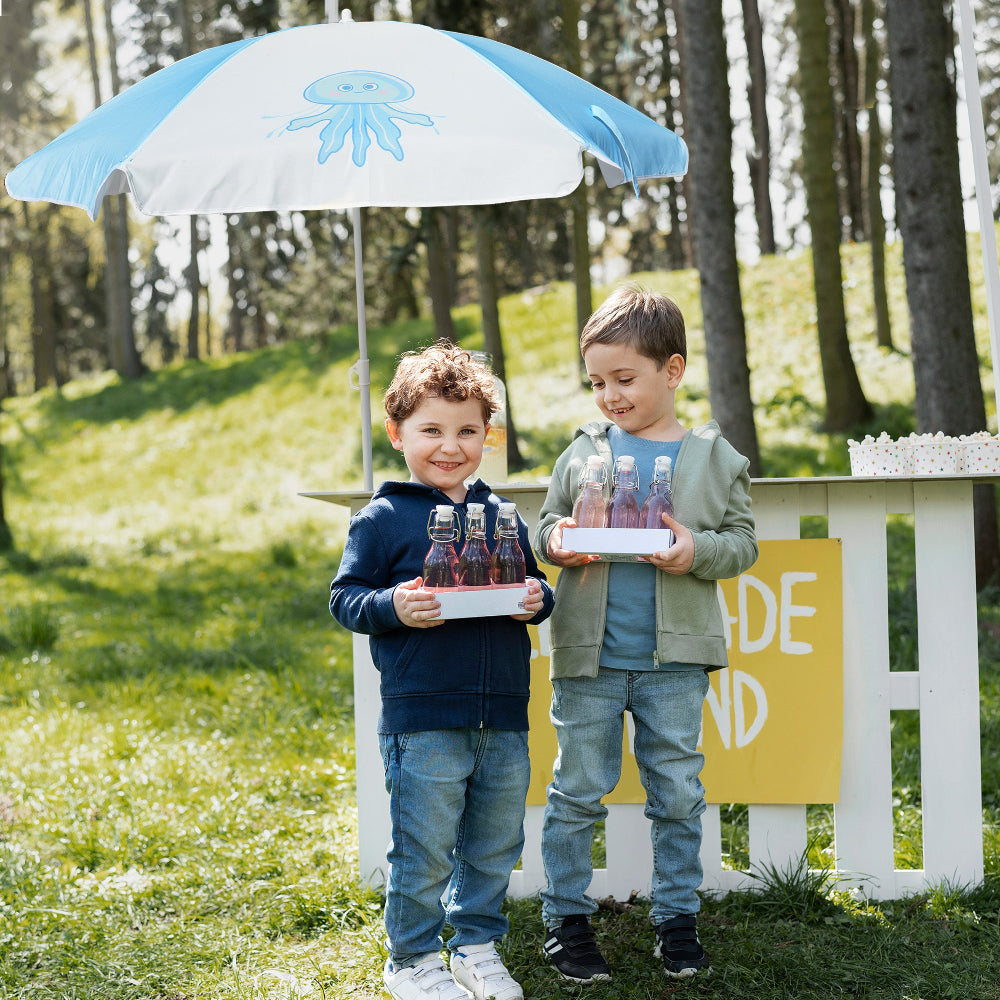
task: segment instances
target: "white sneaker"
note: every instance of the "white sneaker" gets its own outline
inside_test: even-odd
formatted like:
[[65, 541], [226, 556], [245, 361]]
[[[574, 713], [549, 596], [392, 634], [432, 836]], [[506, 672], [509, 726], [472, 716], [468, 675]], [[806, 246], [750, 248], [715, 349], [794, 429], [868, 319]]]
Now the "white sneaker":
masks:
[[458, 986], [438, 953], [432, 953], [422, 957], [416, 965], [406, 967], [393, 971], [391, 961], [387, 961], [384, 969], [383, 978], [386, 989], [395, 1000], [468, 1000], [467, 992]]
[[522, 988], [512, 977], [497, 953], [493, 942], [463, 947], [452, 954], [450, 965], [454, 981], [476, 1000], [523, 1000], [524, 995]]

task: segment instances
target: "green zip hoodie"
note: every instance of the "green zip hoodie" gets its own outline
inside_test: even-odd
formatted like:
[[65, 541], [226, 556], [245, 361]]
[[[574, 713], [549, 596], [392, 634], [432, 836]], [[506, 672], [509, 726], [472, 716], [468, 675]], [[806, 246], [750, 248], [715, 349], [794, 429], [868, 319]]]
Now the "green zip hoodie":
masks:
[[[717, 422], [713, 421], [687, 431], [682, 442], [672, 478], [672, 495], [676, 518], [692, 532], [696, 551], [690, 572], [680, 576], [656, 572], [656, 661], [702, 663], [709, 670], [729, 665], [723, 621], [717, 594], [717, 580], [738, 576], [751, 567], [759, 555], [750, 498], [749, 462], [722, 437]], [[609, 564], [598, 561], [582, 566], [561, 568], [556, 585], [555, 607], [550, 620], [551, 678], [597, 676], [605, 625]], [[547, 544], [552, 528], [561, 518], [571, 516], [582, 469], [589, 455], [599, 454], [610, 468], [613, 457], [606, 433], [612, 422], [601, 419], [578, 428], [571, 443], [557, 460], [532, 542], [538, 559], [548, 563]]]

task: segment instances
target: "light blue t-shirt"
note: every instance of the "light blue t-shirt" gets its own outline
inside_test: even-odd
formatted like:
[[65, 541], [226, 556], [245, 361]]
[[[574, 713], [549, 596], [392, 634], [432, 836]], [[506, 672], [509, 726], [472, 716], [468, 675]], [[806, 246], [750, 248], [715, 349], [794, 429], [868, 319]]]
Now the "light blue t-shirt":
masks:
[[[605, 630], [600, 659], [600, 666], [630, 670], [646, 670], [657, 669], [654, 656], [656, 648], [655, 591], [655, 574], [659, 571], [649, 563], [611, 563], [610, 570]], [[648, 493], [654, 470], [655, 457], [668, 454], [675, 469], [681, 441], [653, 441], [631, 435], [613, 425], [607, 433], [614, 459], [624, 454], [634, 456], [639, 475], [639, 489], [637, 500], [640, 506]], [[692, 664], [673, 663], [659, 663], [658, 669], [689, 669]]]

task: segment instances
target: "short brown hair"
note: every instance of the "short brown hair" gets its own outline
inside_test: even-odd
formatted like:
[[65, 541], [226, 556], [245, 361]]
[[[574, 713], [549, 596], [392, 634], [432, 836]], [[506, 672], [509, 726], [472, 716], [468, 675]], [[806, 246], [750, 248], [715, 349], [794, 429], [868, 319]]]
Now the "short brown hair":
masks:
[[438, 397], [458, 403], [472, 399], [481, 402], [484, 423], [489, 423], [491, 417], [500, 407], [492, 373], [486, 366], [472, 358], [470, 353], [446, 340], [441, 340], [421, 351], [410, 351], [402, 355], [391, 383], [384, 396], [384, 407], [390, 419], [399, 422], [409, 417], [427, 397]]
[[624, 344], [652, 360], [661, 368], [672, 355], [679, 354], [686, 362], [687, 357], [685, 326], [683, 316], [677, 304], [663, 294], [646, 291], [637, 285], [627, 284], [616, 289], [590, 317], [580, 336], [580, 350], [583, 355], [592, 344]]

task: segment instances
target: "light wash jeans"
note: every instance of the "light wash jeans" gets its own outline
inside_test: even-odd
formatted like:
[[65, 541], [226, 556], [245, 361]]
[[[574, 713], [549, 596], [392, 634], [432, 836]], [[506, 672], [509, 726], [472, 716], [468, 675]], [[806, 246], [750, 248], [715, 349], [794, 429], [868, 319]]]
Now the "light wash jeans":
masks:
[[701, 816], [705, 809], [704, 788], [699, 777], [705, 757], [696, 749], [708, 683], [707, 673], [699, 669], [631, 671], [601, 667], [597, 677], [554, 679], [551, 713], [559, 744], [552, 783], [548, 786], [542, 838], [542, 855], [548, 885], [541, 895], [545, 926], [557, 925], [567, 915], [593, 913], [598, 906], [586, 893], [592, 878], [591, 847], [595, 823], [608, 815], [601, 799], [616, 787], [621, 770], [624, 712], [632, 712], [635, 728], [634, 748], [640, 776], [647, 796], [645, 814], [651, 821], [653, 864], [651, 921], [655, 924], [680, 914], [695, 914], [701, 906], [696, 892], [703, 875], [700, 858]]
[[452, 729], [379, 736], [390, 801], [392, 840], [386, 857], [389, 865], [384, 917], [393, 967], [404, 967], [424, 955], [442, 949], [441, 933], [446, 919], [456, 931], [448, 946], [452, 948], [498, 941], [508, 930], [508, 921], [501, 911], [512, 871], [522, 852], [524, 811], [530, 773], [526, 732], [498, 730]]

